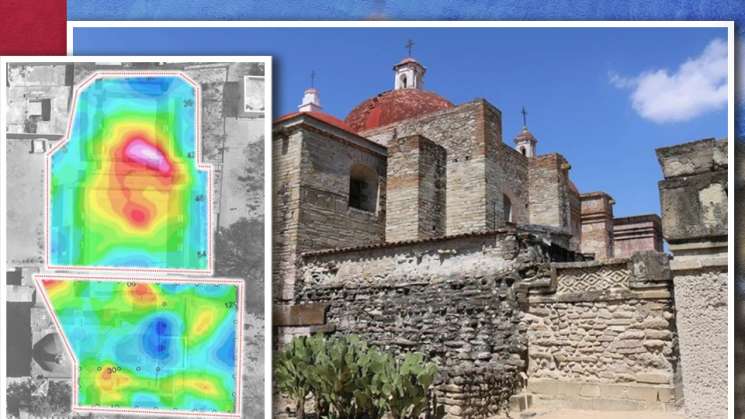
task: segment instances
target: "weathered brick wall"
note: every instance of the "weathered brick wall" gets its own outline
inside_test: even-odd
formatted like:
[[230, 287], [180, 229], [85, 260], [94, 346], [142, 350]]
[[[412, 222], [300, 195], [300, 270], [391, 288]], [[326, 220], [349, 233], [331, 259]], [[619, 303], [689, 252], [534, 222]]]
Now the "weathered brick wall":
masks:
[[570, 230], [572, 236], [570, 240], [569, 249], [576, 252], [581, 252], [581, 233], [582, 229], [581, 218], [581, 201], [579, 192], [574, 184], [569, 180], [568, 184], [569, 190], [568, 194], [570, 217]]
[[538, 397], [560, 399], [582, 406], [587, 405], [590, 400], [598, 407], [600, 399], [607, 408], [661, 408], [674, 405], [680, 396], [676, 387], [676, 376], [678, 359], [674, 304], [671, 291], [671, 279], [666, 255], [655, 252], [639, 253], [632, 259], [614, 259], [602, 262], [553, 263], [551, 281], [533, 289], [529, 298], [529, 358], [528, 365], [529, 387]]
[[580, 195], [581, 205], [581, 218], [582, 222], [581, 239], [581, 248], [583, 253], [594, 253], [596, 259], [607, 259], [613, 257], [613, 200], [609, 195], [603, 192], [593, 192]]
[[445, 149], [419, 135], [394, 139], [388, 146], [386, 190], [386, 240], [390, 242], [437, 237], [444, 235], [445, 229], [445, 218], [446, 180], [445, 176], [446, 154]]
[[644, 215], [631, 217], [617, 218], [613, 219], [613, 251], [614, 257], [630, 257], [634, 252], [650, 250], [663, 251], [661, 224], [659, 216], [655, 214]]

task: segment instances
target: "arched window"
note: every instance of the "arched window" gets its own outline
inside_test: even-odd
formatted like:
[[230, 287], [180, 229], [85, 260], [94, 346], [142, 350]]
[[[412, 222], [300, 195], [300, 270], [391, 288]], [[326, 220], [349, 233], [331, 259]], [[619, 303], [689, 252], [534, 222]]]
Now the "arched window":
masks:
[[524, 147], [520, 147], [519, 150], [522, 154], [522, 155], [526, 156], [526, 149]]
[[378, 184], [377, 173], [372, 169], [367, 166], [359, 164], [355, 164], [350, 168], [349, 206], [358, 209], [375, 213], [377, 206]]
[[400, 79], [401, 83], [401, 87], [403, 88], [407, 88], [407, 77], [404, 75], [402, 75]]
[[503, 211], [504, 221], [506, 222], [513, 223], [512, 205], [510, 198], [506, 195], [503, 195]]

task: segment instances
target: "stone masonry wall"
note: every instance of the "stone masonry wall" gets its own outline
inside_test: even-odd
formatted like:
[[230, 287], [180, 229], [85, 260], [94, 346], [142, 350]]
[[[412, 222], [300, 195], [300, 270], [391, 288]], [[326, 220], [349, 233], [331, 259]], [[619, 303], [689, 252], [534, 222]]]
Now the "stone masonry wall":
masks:
[[551, 281], [531, 289], [529, 300], [529, 359], [528, 364], [529, 388], [537, 397], [551, 401], [557, 399], [580, 408], [607, 409], [664, 409], [674, 405], [680, 397], [676, 384], [678, 357], [673, 301], [670, 286], [670, 274], [666, 255], [654, 251], [636, 254], [633, 259], [614, 259], [602, 262], [553, 263]]
[[297, 131], [287, 136], [274, 135], [272, 142], [272, 191], [273, 197], [272, 220], [272, 292], [275, 300], [284, 301], [290, 300], [294, 295], [294, 281], [298, 252], [298, 227], [300, 196], [300, 167], [302, 136], [301, 132]]
[[568, 232], [572, 232], [571, 221], [571, 208], [570, 195], [572, 191], [568, 174], [570, 166], [563, 156], [553, 153], [529, 159], [529, 199], [528, 203], [530, 224], [544, 225], [558, 227]]
[[486, 102], [480, 111], [482, 114], [481, 118], [484, 122], [483, 131], [485, 155], [485, 185], [486, 225], [489, 230], [505, 226], [507, 215], [505, 211], [504, 199], [507, 168], [500, 165], [503, 156], [501, 124], [501, 112]]
[[[297, 252], [361, 245], [383, 241], [385, 232], [385, 187], [386, 161], [384, 157], [334, 141], [314, 132], [304, 132], [303, 136], [300, 166], [300, 192]], [[349, 190], [351, 166], [355, 164], [362, 164], [374, 170], [378, 176], [378, 203], [376, 212], [369, 212], [349, 206]]]
[[338, 333], [359, 335], [368, 342], [394, 352], [421, 351], [439, 365], [441, 374], [438, 380], [438, 399], [445, 407], [449, 417], [479, 416], [497, 407], [497, 399], [504, 401], [514, 392], [517, 372], [524, 370], [524, 355], [526, 350], [525, 329], [519, 304], [517, 267], [536, 257], [515, 233], [503, 231], [401, 245], [380, 245], [348, 250], [322, 252], [304, 255], [301, 270], [303, 284], [298, 299], [301, 304], [327, 304], [326, 323]]
[[[306, 124], [286, 132], [276, 131], [274, 141], [273, 166], [274, 210], [274, 269], [273, 274], [275, 299], [287, 302], [294, 299], [297, 255], [306, 251], [351, 246], [384, 241], [385, 224], [385, 184], [386, 161], [383, 151], [377, 152], [347, 143], [342, 139], [335, 137], [334, 133]], [[359, 164], [366, 166], [377, 174], [377, 204], [374, 212], [349, 207], [350, 174], [352, 166]]]
[[480, 99], [452, 108], [360, 133], [373, 141], [388, 146], [394, 139], [415, 135], [421, 135], [445, 149], [447, 154], [446, 219], [446, 235], [454, 235], [489, 229], [494, 219], [491, 207], [487, 204], [486, 163], [486, 132], [493, 133], [497, 125], [501, 128], [501, 123], [488, 127], [484, 115], [493, 115], [496, 110], [484, 100]]
[[388, 149], [386, 193], [386, 240], [390, 242], [437, 237], [442, 236], [445, 231], [445, 218], [446, 180], [445, 175], [446, 153], [444, 149], [421, 136], [412, 136], [393, 140]]
[[502, 176], [500, 180], [501, 191], [510, 198], [512, 205], [512, 222], [516, 224], [530, 224], [528, 208], [528, 196], [529, 192], [525, 185], [529, 185], [528, 174], [529, 159], [511, 147], [504, 143], [500, 143], [497, 148], [497, 155], [498, 165], [502, 171]]

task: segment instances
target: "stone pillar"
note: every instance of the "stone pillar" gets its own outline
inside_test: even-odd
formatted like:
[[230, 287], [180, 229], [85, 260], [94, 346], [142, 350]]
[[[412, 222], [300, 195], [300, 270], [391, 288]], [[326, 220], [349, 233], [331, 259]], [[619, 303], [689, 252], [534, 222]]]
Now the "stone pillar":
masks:
[[394, 140], [389, 146], [388, 151], [386, 202], [386, 241], [391, 242], [439, 237], [445, 234], [445, 181], [446, 153], [445, 149], [420, 135], [415, 135]]
[[608, 259], [614, 257], [613, 250], [613, 204], [615, 203], [611, 196], [603, 192], [593, 192], [580, 195], [581, 207], [581, 253], [594, 253], [597, 260]]
[[660, 217], [656, 214], [648, 214], [629, 217], [617, 218], [613, 219], [613, 251], [614, 257], [619, 258], [629, 257], [637, 252], [651, 250], [663, 252], [663, 244]]
[[677, 314], [676, 320], [678, 332], [686, 418], [727, 418], [728, 398], [728, 354], [727, 253], [728, 216], [727, 199], [727, 142], [708, 139], [656, 150], [665, 177], [659, 184], [662, 212], [662, 230], [673, 256], [671, 263]]

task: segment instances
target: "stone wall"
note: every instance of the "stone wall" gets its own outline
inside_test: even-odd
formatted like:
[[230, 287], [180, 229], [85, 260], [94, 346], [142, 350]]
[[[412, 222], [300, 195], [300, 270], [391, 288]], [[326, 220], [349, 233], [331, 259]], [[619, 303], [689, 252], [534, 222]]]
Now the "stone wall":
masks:
[[573, 189], [568, 174], [570, 166], [563, 156], [557, 153], [553, 153], [529, 159], [529, 219], [531, 224], [552, 226], [571, 231], [571, 215], [570, 196]]
[[662, 212], [662, 224], [663, 234], [673, 255], [671, 266], [673, 277], [677, 315], [677, 325], [680, 335], [680, 351], [686, 414], [687, 418], [725, 418], [728, 411], [728, 291], [728, 220], [727, 185], [728, 179], [727, 140], [706, 139], [699, 141], [658, 149], [657, 154], [665, 179], [659, 182]]
[[512, 205], [512, 222], [516, 224], [529, 224], [528, 197], [529, 192], [527, 186], [529, 181], [528, 172], [529, 159], [511, 147], [504, 143], [500, 143], [497, 148], [497, 154], [498, 164], [501, 168], [502, 172], [501, 182], [501, 192], [505, 195], [509, 197]]
[[[365, 137], [377, 143], [388, 145], [395, 139], [415, 135], [421, 135], [445, 149], [447, 155], [446, 184], [446, 236], [487, 230], [492, 227], [495, 219], [493, 214], [494, 206], [487, 202], [487, 144], [488, 138], [501, 138], [501, 117], [498, 110], [481, 98], [453, 108], [402, 121], [397, 123], [361, 133]], [[501, 197], [497, 208], [501, 215]]]
[[576, 252], [581, 252], [581, 236], [582, 232], [581, 211], [581, 201], [580, 194], [573, 182], [570, 179], [568, 183], [569, 192], [568, 192], [570, 216], [570, 227], [572, 236], [570, 240], [569, 249]]
[[593, 192], [580, 195], [581, 205], [581, 251], [584, 253], [590, 253], [594, 254], [596, 259], [607, 259], [613, 257], [613, 207], [614, 201], [609, 195], [603, 192]]
[[678, 356], [673, 303], [667, 256], [656, 252], [637, 253], [632, 259], [612, 259], [601, 262], [552, 263], [551, 277], [539, 283], [524, 284], [530, 288], [528, 312], [529, 328], [528, 390], [544, 404], [559, 403], [579, 408], [602, 409], [668, 409], [681, 399], [676, 383]]
[[418, 135], [393, 140], [388, 149], [386, 192], [386, 241], [397, 241], [429, 238], [443, 236], [445, 231], [446, 169], [446, 151], [424, 137]]
[[[385, 223], [386, 158], [384, 149], [359, 137], [347, 138], [350, 134], [318, 121], [303, 119], [289, 128], [277, 127], [273, 138], [274, 240], [274, 296], [277, 301], [292, 301], [295, 294], [295, 268], [297, 255], [306, 251], [352, 246], [384, 241]], [[365, 165], [377, 174], [377, 202], [375, 211], [366, 211], [349, 206], [350, 171], [353, 165]]]
[[602, 262], [547, 263], [561, 256], [551, 244], [551, 234], [511, 228], [496, 231], [402, 243], [382, 243], [359, 247], [303, 253], [298, 273], [298, 293], [293, 311], [276, 315], [295, 319], [291, 333], [303, 334], [315, 331], [357, 335], [374, 345], [396, 353], [419, 350], [438, 364], [441, 370], [436, 392], [450, 417], [467, 417], [494, 414], [494, 409], [519, 390], [521, 372], [528, 374], [528, 391], [547, 405], [557, 402], [583, 408], [604, 409], [668, 409], [679, 401], [677, 338], [667, 256], [657, 252], [642, 252], [629, 259], [613, 259]]
[[650, 250], [662, 251], [663, 247], [661, 221], [658, 215], [654, 214], [649, 214], [630, 217], [617, 218], [613, 219], [613, 253], [614, 257], [630, 257], [634, 252]]
[[272, 293], [275, 300], [290, 300], [294, 294], [294, 277], [295, 267], [298, 255], [298, 219], [300, 196], [300, 166], [302, 135], [300, 131], [296, 131], [291, 134], [274, 135], [272, 142], [272, 193], [273, 197], [272, 218]]
[[327, 306], [326, 319], [327, 327], [341, 334], [354, 334], [373, 344], [394, 352], [421, 351], [439, 365], [438, 400], [445, 408], [450, 417], [482, 416], [508, 399], [517, 384], [517, 373], [525, 368], [526, 337], [517, 287], [522, 275], [536, 274], [535, 268], [520, 269], [538, 258], [541, 253], [512, 229], [496, 232], [394, 245], [388, 244], [352, 249], [304, 254], [301, 270], [302, 285], [298, 300], [301, 304], [323, 304]]
[[[487, 183], [493, 186], [494, 191], [491, 199], [492, 211], [495, 204], [498, 209], [503, 207], [502, 199], [505, 195], [509, 198], [512, 208], [512, 223], [519, 224], [528, 224], [530, 220], [528, 213], [528, 174], [528, 159], [519, 152], [506, 144], [500, 142], [488, 149], [493, 151], [493, 155], [489, 157], [490, 163], [487, 167]], [[506, 215], [500, 212], [491, 214], [499, 218], [492, 224], [494, 229], [505, 225], [502, 221], [506, 219]]]

